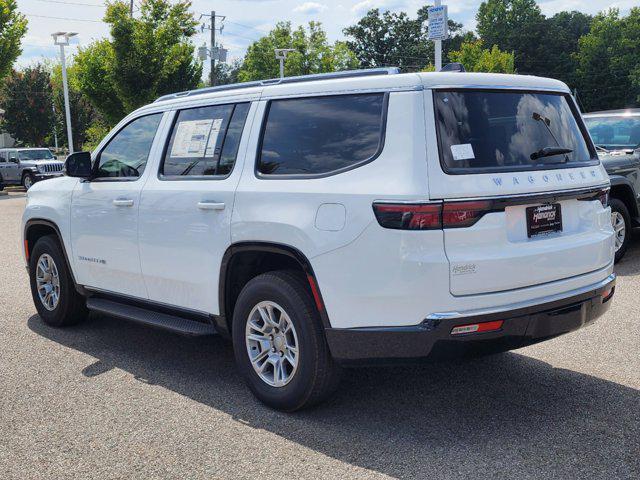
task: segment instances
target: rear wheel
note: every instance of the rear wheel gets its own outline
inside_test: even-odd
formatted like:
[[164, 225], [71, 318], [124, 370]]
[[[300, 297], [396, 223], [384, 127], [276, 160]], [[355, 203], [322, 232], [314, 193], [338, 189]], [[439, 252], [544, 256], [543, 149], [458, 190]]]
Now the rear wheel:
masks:
[[85, 299], [76, 290], [72, 277], [59, 243], [54, 236], [46, 236], [39, 239], [35, 244], [30, 255], [29, 268], [32, 297], [38, 313], [46, 324], [56, 327], [60, 327], [75, 324], [87, 317]]
[[629, 212], [625, 204], [620, 200], [616, 198], [610, 198], [609, 205], [611, 208], [611, 218], [615, 236], [615, 262], [617, 262], [625, 255], [631, 236], [631, 220]]
[[293, 411], [319, 403], [329, 395], [338, 384], [339, 368], [331, 357], [317, 309], [301, 277], [294, 272], [277, 271], [260, 275], [248, 282], [238, 297], [233, 316], [233, 340], [236, 363], [251, 390], [259, 400], [273, 408], [286, 411]]

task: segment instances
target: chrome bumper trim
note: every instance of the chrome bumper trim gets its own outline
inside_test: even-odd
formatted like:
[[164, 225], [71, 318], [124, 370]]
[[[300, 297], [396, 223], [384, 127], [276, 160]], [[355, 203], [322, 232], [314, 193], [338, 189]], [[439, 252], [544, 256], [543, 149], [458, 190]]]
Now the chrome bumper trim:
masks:
[[459, 312], [455, 311], [451, 312], [438, 312], [427, 315], [426, 320], [438, 320], [468, 317], [491, 314], [496, 314], [544, 304], [583, 294], [601, 288], [614, 281], [617, 276], [613, 273], [599, 282], [587, 286], [553, 295], [496, 307], [490, 307], [481, 309], [469, 310]]

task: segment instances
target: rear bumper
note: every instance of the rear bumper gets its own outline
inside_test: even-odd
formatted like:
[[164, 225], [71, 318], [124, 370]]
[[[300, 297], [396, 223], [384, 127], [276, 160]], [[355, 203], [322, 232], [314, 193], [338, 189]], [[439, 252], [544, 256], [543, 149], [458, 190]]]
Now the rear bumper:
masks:
[[[423, 359], [436, 360], [468, 355], [506, 351], [543, 341], [578, 329], [594, 321], [609, 308], [615, 289], [615, 275], [613, 274], [601, 282], [572, 293], [561, 299], [556, 298], [531, 305], [496, 311], [462, 314], [455, 312], [430, 316], [418, 325], [405, 327], [336, 329], [326, 328], [326, 335], [332, 355], [337, 361], [345, 363], [366, 363], [382, 360], [414, 360]], [[504, 320], [501, 330], [482, 333], [472, 333], [460, 335], [451, 335], [452, 329], [457, 326], [491, 321]]]

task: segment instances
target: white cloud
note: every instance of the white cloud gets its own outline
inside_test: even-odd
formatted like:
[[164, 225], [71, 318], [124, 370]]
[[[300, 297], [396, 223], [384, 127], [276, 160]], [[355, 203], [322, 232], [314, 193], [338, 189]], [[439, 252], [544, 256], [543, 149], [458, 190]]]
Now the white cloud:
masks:
[[308, 15], [320, 13], [328, 8], [326, 5], [320, 3], [314, 2], [306, 2], [293, 9], [294, 12], [300, 13]]
[[362, 0], [354, 5], [351, 9], [353, 12], [359, 15], [363, 15], [373, 8], [377, 8], [383, 11], [399, 9], [407, 7], [407, 0]]

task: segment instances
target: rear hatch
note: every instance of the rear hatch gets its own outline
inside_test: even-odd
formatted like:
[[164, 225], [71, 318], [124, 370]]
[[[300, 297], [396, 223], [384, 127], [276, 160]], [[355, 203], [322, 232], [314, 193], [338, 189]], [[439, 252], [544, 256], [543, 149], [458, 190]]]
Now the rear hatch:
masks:
[[429, 188], [431, 200], [442, 200], [445, 248], [450, 264], [450, 290], [453, 295], [470, 295], [497, 292], [537, 285], [577, 276], [604, 268], [612, 262], [613, 246], [609, 214], [602, 206], [609, 183], [572, 98], [566, 93], [461, 88], [425, 91], [426, 113], [435, 116], [435, 128], [428, 132]]

